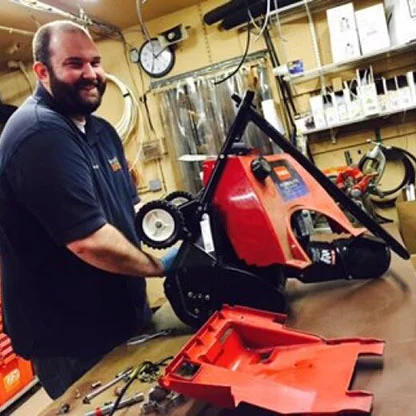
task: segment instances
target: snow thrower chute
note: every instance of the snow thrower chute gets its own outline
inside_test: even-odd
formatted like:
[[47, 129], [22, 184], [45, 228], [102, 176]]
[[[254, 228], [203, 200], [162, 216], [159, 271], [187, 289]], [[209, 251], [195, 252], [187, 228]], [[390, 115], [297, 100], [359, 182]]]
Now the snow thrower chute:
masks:
[[[390, 249], [403, 258], [410, 258], [407, 250], [344, 194], [316, 167], [263, 118], [252, 106], [254, 92], [248, 91], [243, 100], [233, 95], [240, 107], [217, 159], [203, 162], [204, 188], [196, 197], [182, 192], [173, 193], [164, 200], [150, 202], [144, 205], [136, 216], [136, 228], [141, 241], [153, 248], [166, 248], [183, 239], [174, 267], [175, 271], [166, 277], [165, 292], [179, 318], [191, 326], [200, 327], [212, 313], [224, 304], [241, 305], [278, 312], [286, 311], [285, 285], [287, 277], [294, 277], [306, 283], [342, 279], [378, 278], [388, 269], [390, 262]], [[282, 149], [281, 153], [264, 156], [240, 142], [248, 122], [252, 122]], [[333, 238], [318, 239], [313, 225], [317, 218], [325, 218]], [[350, 212], [364, 228], [354, 228], [340, 208]]]

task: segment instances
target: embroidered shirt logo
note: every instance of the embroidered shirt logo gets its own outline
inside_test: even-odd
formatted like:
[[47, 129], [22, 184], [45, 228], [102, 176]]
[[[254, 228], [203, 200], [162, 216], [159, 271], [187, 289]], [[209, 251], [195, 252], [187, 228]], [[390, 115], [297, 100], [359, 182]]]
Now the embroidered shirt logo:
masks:
[[117, 157], [115, 157], [113, 158], [108, 160], [111, 167], [114, 173], [122, 169], [121, 165]]

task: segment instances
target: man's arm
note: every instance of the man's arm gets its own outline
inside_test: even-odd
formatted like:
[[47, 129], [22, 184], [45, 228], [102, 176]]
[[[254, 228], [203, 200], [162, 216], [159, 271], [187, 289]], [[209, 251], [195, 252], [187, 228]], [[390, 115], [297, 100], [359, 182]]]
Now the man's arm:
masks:
[[116, 228], [109, 224], [105, 225], [87, 237], [67, 244], [67, 248], [78, 257], [85, 262], [93, 266], [106, 271], [119, 274], [134, 276], [152, 277], [157, 276], [163, 276], [165, 272], [163, 265], [161, 261], [141, 251], [128, 241]]

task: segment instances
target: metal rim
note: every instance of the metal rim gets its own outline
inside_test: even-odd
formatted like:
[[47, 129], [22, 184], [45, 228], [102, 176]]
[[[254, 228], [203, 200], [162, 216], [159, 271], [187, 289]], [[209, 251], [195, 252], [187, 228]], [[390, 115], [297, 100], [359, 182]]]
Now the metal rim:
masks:
[[143, 218], [142, 223], [142, 227], [143, 231], [148, 238], [154, 241], [159, 242], [166, 241], [173, 236], [176, 227], [175, 220], [171, 213], [163, 209], [155, 208], [146, 213]]

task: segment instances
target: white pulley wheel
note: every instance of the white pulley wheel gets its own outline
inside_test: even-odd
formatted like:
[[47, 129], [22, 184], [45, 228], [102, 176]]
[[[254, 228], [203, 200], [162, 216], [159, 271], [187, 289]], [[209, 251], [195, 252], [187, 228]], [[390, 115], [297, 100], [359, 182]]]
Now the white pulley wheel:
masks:
[[168, 201], [171, 203], [176, 206], [179, 206], [185, 203], [189, 202], [189, 199], [188, 199], [184, 197], [176, 197], [175, 199]]
[[156, 208], [146, 213], [142, 221], [142, 228], [147, 237], [152, 240], [158, 242], [166, 241], [171, 238], [175, 231], [175, 220], [173, 216], [168, 212], [162, 209]]

